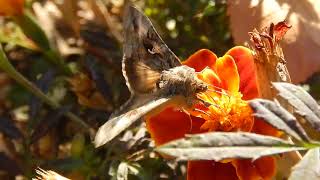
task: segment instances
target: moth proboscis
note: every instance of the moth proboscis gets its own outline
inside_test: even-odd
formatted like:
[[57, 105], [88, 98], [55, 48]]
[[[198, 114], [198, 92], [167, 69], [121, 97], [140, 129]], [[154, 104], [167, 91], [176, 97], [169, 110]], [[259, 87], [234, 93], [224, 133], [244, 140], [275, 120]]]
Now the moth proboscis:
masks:
[[124, 13], [124, 19], [123, 23], [124, 29], [124, 37], [122, 69], [128, 87], [131, 93], [131, 98], [116, 112], [112, 114], [107, 122], [98, 129], [94, 142], [96, 147], [101, 146], [108, 142], [118, 135], [143, 116], [152, 115], [159, 112], [164, 108], [170, 106], [181, 108], [181, 109], [191, 107], [197, 101], [196, 94], [207, 90], [207, 85], [198, 78], [194, 69], [181, 64], [179, 59], [167, 46], [157, 33], [150, 20], [138, 10], [131, 6], [126, 6]]

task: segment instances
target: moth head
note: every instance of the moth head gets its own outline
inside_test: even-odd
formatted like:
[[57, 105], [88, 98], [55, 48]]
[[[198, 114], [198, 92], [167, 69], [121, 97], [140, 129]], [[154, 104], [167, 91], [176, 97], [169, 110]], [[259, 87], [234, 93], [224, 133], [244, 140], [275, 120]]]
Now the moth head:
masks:
[[208, 90], [208, 85], [204, 82], [196, 77], [195, 76], [195, 81], [196, 83], [195, 88], [195, 92], [198, 93], [204, 92]]
[[197, 75], [199, 73], [195, 72], [193, 76], [192, 75], [192, 79], [191, 82], [190, 87], [192, 90], [194, 94], [195, 95], [199, 93], [203, 93], [203, 92], [207, 91], [208, 87], [207, 83], [206, 83], [200, 79], [199, 79]]

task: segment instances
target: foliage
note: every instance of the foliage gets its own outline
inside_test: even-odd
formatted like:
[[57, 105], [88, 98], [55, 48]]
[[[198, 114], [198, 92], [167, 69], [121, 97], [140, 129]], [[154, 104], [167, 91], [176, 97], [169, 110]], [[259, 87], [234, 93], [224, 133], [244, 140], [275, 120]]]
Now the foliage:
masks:
[[254, 111], [254, 116], [263, 120], [279, 130], [280, 130], [296, 139], [294, 142], [287, 141], [278, 138], [250, 133], [231, 132], [227, 133], [217, 132], [213, 132], [196, 135], [191, 135], [179, 140], [172, 141], [157, 148], [156, 151], [168, 155], [172, 156], [180, 160], [213, 160], [218, 161], [236, 158], [252, 159], [255, 160], [260, 157], [292, 151], [303, 150], [309, 150], [302, 160], [293, 168], [289, 179], [297, 179], [301, 178], [303, 173], [308, 173], [308, 177], [312, 177], [318, 180], [320, 173], [318, 166], [320, 161], [319, 154], [320, 142], [316, 140], [309, 138], [307, 134], [299, 123], [306, 123], [319, 132], [318, 126], [320, 125], [319, 113], [320, 107], [310, 95], [301, 87], [288, 83], [273, 83], [273, 86], [279, 91], [279, 95], [288, 101], [288, 103], [294, 107], [294, 111], [303, 118], [306, 122], [299, 122], [296, 117], [283, 108], [276, 100], [274, 102], [269, 100], [255, 99], [250, 101], [250, 105]]
[[[122, 45], [122, 8], [127, 1], [73, 0], [56, 1], [44, 0], [30, 0], [25, 2], [24, 10], [16, 14], [0, 18], [0, 107], [0, 157], [2, 164], [0, 168], [0, 179], [11, 178], [21, 174], [26, 180], [35, 177], [37, 167], [54, 170], [71, 179], [181, 179], [185, 176], [186, 163], [175, 160], [164, 160], [158, 152], [178, 157], [179, 160], [214, 158], [218, 160], [229, 158], [253, 158], [290, 151], [311, 149], [300, 163], [296, 165], [290, 179], [297, 179], [306, 171], [312, 176], [318, 177], [313, 167], [305, 167], [308, 163], [319, 164], [315, 159], [319, 156], [317, 149], [319, 145], [316, 133], [309, 134], [304, 125], [297, 121], [298, 119], [275, 102], [263, 100], [254, 100], [250, 103], [255, 110], [256, 115], [295, 139], [294, 143], [277, 138], [245, 133], [212, 133], [190, 136], [156, 148], [150, 138], [143, 123], [137, 123], [107, 145], [97, 149], [93, 145], [92, 140], [98, 127], [106, 121], [112, 112], [130, 97], [121, 71]], [[220, 55], [234, 45], [229, 31], [226, 1], [210, 0], [196, 1], [192, 0], [182, 1], [158, 0], [143, 1], [139, 0], [133, 3], [141, 7], [154, 23], [166, 43], [182, 60], [200, 48], [208, 48]], [[319, 130], [319, 106], [306, 92], [297, 86], [286, 84], [274, 84], [283, 98], [288, 99], [298, 114], [311, 124], [311, 129]], [[252, 153], [245, 154], [250, 148]], [[232, 138], [240, 141], [228, 141]], [[319, 93], [315, 92], [314, 96], [318, 97]], [[46, 175], [45, 171], [37, 170]], [[53, 171], [47, 173], [56, 175]], [[216, 156], [218, 152], [222, 156]]]
[[[21, 173], [25, 178], [35, 177], [35, 167], [54, 170], [72, 179], [83, 179], [97, 177], [103, 179], [112, 177], [116, 179], [126, 179], [127, 174], [130, 178], [145, 179], [183, 177], [185, 164], [173, 161], [169, 162], [165, 161], [156, 153], [149, 151], [153, 146], [143, 124], [139, 124], [127, 130], [122, 136], [103, 148], [95, 149], [92, 144], [92, 138], [98, 126], [105, 122], [109, 115], [128, 99], [129, 94], [122, 76], [121, 67], [121, 58], [122, 54], [121, 45], [121, 23], [123, 2], [96, 1], [92, 0], [70, 1], [39, 1], [26, 1], [24, 11], [13, 15], [8, 13], [6, 17], [1, 17], [0, 33], [1, 49], [1, 68], [5, 73], [0, 73], [0, 92], [1, 96], [0, 111], [1, 115], [0, 128], [1, 134], [0, 138], [1, 148], [5, 149], [1, 155], [3, 162], [9, 166], [0, 167], [1, 171], [6, 171], [0, 178], [11, 177]], [[228, 26], [225, 2], [206, 1], [180, 1], [153, 0], [134, 2], [154, 21], [169, 47], [183, 59], [200, 47], [213, 49], [217, 52], [223, 52], [233, 45]], [[49, 171], [46, 175], [55, 174]], [[21, 4], [17, 8], [21, 9]]]

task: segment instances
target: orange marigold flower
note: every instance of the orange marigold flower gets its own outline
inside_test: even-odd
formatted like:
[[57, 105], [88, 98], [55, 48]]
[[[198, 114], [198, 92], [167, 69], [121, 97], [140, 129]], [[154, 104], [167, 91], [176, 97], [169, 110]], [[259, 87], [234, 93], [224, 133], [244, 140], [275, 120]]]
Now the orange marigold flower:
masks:
[[[184, 64], [194, 68], [199, 74], [199, 78], [209, 84], [209, 91], [198, 95], [199, 98], [211, 104], [209, 107], [199, 104], [195, 105], [195, 110], [189, 110], [188, 113], [183, 112], [174, 107], [169, 107], [155, 116], [146, 119], [148, 129], [157, 146], [175, 139], [184, 137], [185, 134], [200, 133], [211, 131], [242, 131], [253, 132], [261, 134], [277, 136], [279, 132], [260, 120], [253, 118], [251, 109], [246, 101], [258, 97], [259, 95], [256, 82], [256, 76], [252, 54], [250, 50], [244, 47], [238, 46], [229, 50], [223, 57], [219, 58], [209, 50], [203, 49], [196, 52], [187, 59]], [[233, 180], [252, 180], [271, 179], [275, 174], [275, 161], [274, 157], [264, 157], [254, 161], [236, 159], [222, 162], [206, 161], [188, 161], [188, 180], [210, 180], [214, 179]]]
[[0, 0], [0, 15], [5, 16], [12, 16], [21, 15], [23, 12], [24, 0]]

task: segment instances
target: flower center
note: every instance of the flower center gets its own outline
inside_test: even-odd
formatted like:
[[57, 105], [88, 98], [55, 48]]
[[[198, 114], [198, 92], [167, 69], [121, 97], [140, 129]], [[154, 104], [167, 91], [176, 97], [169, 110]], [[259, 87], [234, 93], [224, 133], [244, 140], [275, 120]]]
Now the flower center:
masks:
[[223, 89], [220, 93], [214, 92], [209, 92], [203, 93], [198, 97], [202, 100], [210, 104], [210, 106], [202, 109], [202, 113], [196, 115], [206, 119], [204, 123], [201, 127], [202, 130], [209, 131], [226, 131], [224, 132], [233, 131], [250, 131], [253, 125], [254, 120], [252, 116], [252, 111], [247, 102], [247, 101], [242, 100], [242, 95], [240, 92], [234, 93], [231, 95], [227, 94]]

